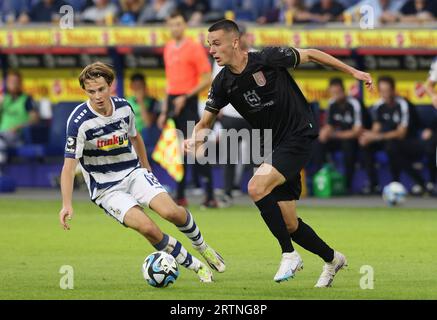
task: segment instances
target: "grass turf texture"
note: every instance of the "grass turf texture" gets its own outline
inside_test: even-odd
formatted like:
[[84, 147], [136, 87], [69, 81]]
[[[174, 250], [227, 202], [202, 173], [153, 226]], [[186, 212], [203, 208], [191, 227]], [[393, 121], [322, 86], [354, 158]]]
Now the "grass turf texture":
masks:
[[[317, 289], [313, 287], [322, 269], [322, 260], [296, 245], [304, 261], [305, 267], [293, 280], [279, 284], [272, 281], [280, 260], [279, 246], [268, 231], [255, 207], [240, 207], [203, 211], [193, 206], [192, 211], [206, 240], [223, 255], [227, 263], [227, 272], [216, 275], [216, 282], [212, 284], [201, 284], [194, 273], [181, 267], [180, 277], [172, 287], [161, 289], [151, 288], [143, 279], [140, 270], [143, 259], [155, 249], [137, 233], [120, 225], [91, 202], [75, 202], [75, 215], [71, 223], [71, 230], [67, 232], [61, 229], [58, 222], [59, 201], [21, 201], [0, 199], [0, 299], [437, 299], [437, 279], [435, 275], [435, 263], [437, 259], [437, 222], [435, 210], [417, 210], [397, 208], [299, 208], [300, 216], [318, 232], [330, 245], [346, 254], [349, 261], [348, 269], [339, 273], [331, 289]], [[74, 290], [61, 290], [59, 284], [62, 276], [59, 272], [61, 265], [71, 265], [74, 269]], [[361, 265], [371, 265], [374, 269], [375, 281], [373, 290], [360, 289]], [[168, 233], [176, 237], [192, 252], [188, 239], [173, 226], [153, 213], [151, 217]]]

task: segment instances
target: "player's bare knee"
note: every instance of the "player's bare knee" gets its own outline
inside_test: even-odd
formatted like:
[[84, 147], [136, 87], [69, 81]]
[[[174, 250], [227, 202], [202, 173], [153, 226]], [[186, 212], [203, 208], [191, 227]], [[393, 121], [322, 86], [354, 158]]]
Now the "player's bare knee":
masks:
[[248, 193], [252, 200], [257, 201], [261, 199], [265, 196], [267, 195], [267, 188], [263, 185], [255, 181], [251, 180], [250, 179], [248, 186]]

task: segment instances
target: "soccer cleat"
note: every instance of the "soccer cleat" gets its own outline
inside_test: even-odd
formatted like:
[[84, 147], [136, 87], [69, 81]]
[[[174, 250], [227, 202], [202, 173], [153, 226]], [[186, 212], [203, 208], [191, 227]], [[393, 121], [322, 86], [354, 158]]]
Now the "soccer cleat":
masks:
[[325, 263], [323, 270], [315, 286], [315, 287], [320, 288], [327, 287], [331, 287], [332, 283], [337, 272], [341, 269], [347, 266], [347, 261], [345, 256], [339, 252], [335, 251], [334, 253], [334, 257], [333, 261], [329, 263]]
[[224, 260], [220, 254], [219, 254], [205, 243], [204, 243], [200, 246], [193, 246], [204, 258], [210, 267], [215, 270], [221, 273], [225, 271], [226, 268]]
[[303, 269], [303, 262], [300, 256], [297, 252], [298, 251], [294, 251], [290, 253], [283, 253], [282, 258], [279, 269], [274, 277], [274, 281], [280, 283], [280, 282], [288, 280], [289, 278], [293, 278], [296, 272]]
[[200, 280], [200, 282], [208, 283], [213, 282], [213, 276], [212, 272], [205, 264], [201, 263], [197, 271], [196, 272]]

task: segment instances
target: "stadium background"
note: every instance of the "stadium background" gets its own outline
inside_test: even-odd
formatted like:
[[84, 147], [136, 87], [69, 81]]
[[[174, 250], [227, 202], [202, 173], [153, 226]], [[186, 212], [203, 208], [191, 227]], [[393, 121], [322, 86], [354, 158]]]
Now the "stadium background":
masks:
[[[77, 25], [72, 30], [60, 30], [57, 25], [31, 25], [27, 26], [0, 26], [0, 90], [4, 90], [4, 76], [9, 68], [18, 68], [23, 74], [25, 91], [37, 101], [48, 98], [53, 108], [53, 116], [42, 131], [37, 130], [15, 154], [5, 173], [14, 179], [19, 188], [15, 194], [0, 193], [0, 299], [329, 299], [437, 299], [437, 282], [433, 268], [437, 257], [437, 232], [435, 199], [427, 198], [408, 199], [405, 208], [387, 208], [380, 197], [338, 197], [324, 201], [306, 198], [300, 203], [299, 214], [312, 225], [332, 244], [348, 256], [350, 269], [339, 275], [331, 291], [315, 291], [312, 287], [321, 270], [322, 263], [318, 258], [299, 248], [305, 262], [305, 270], [292, 281], [279, 285], [270, 280], [277, 266], [276, 243], [263, 224], [255, 208], [245, 196], [232, 208], [201, 211], [197, 205], [201, 200], [193, 199], [191, 209], [209, 242], [220, 249], [228, 264], [228, 271], [217, 276], [217, 282], [211, 287], [200, 287], [193, 275], [184, 270], [174, 288], [158, 291], [145, 285], [140, 272], [141, 260], [154, 249], [135, 233], [126, 231], [103, 214], [100, 209], [89, 201], [86, 191], [75, 191], [75, 214], [70, 232], [63, 232], [58, 224], [57, 214], [61, 206], [59, 189], [52, 186], [53, 178], [60, 174], [65, 136], [65, 122], [72, 108], [86, 98], [78, 84], [77, 75], [87, 63], [98, 60], [111, 63], [118, 72], [113, 94], [129, 95], [129, 75], [138, 71], [147, 75], [150, 93], [159, 99], [163, 97], [165, 86], [161, 46], [170, 38], [164, 25], [129, 27], [118, 26], [88, 27]], [[397, 91], [415, 103], [424, 120], [433, 111], [423, 86], [432, 60], [437, 54], [437, 31], [434, 24], [428, 26], [406, 25], [379, 27], [374, 30], [360, 30], [358, 26], [335, 23], [326, 25], [261, 26], [247, 22], [247, 28], [258, 48], [270, 45], [283, 45], [319, 48], [352, 65], [372, 73], [375, 79], [380, 75], [391, 74], [397, 81]], [[327, 104], [329, 79], [334, 76], [342, 76], [349, 91], [363, 98], [367, 107], [377, 100], [377, 93], [364, 92], [362, 85], [339, 73], [309, 64], [298, 69], [294, 74], [301, 89], [316, 109], [324, 110]], [[63, 290], [59, 288], [60, 267], [64, 265], [72, 265], [75, 271], [75, 290]], [[375, 271], [374, 290], [360, 289], [361, 266], [371, 266]], [[205, 43], [207, 25], [188, 29], [191, 36]], [[165, 184], [172, 185], [170, 177], [156, 165], [156, 174]], [[175, 228], [151, 215], [165, 232], [176, 233]], [[216, 188], [221, 186], [220, 167], [215, 172]], [[361, 182], [365, 179], [362, 172], [357, 174], [356, 181]], [[189, 247], [188, 240], [182, 239], [184, 246]]]
[[[115, 95], [130, 96], [129, 78], [132, 73], [141, 72], [147, 76], [147, 84], [151, 95], [159, 99], [163, 98], [166, 84], [163, 67], [162, 48], [170, 36], [164, 25], [148, 27], [91, 27], [77, 26], [69, 30], [42, 26], [32, 27], [8, 28], [0, 30], [0, 58], [3, 77], [9, 68], [16, 68], [22, 72], [25, 92], [29, 94], [37, 101], [48, 99], [52, 105], [54, 117], [45, 129], [33, 131], [33, 137], [27, 138], [27, 146], [18, 149], [17, 156], [32, 164], [13, 164], [6, 170], [14, 176], [21, 176], [16, 181], [17, 187], [49, 187], [53, 185], [53, 178], [60, 169], [60, 161], [53, 161], [53, 157], [61, 156], [64, 136], [63, 127], [67, 114], [85, 97], [77, 81], [77, 76], [83, 66], [92, 61], [102, 60], [114, 66], [118, 77], [112, 89]], [[282, 26], [266, 27], [248, 24], [248, 33], [252, 37], [256, 48], [274, 45], [319, 48], [358, 68], [371, 72], [373, 78], [388, 74], [397, 80], [397, 92], [415, 104], [422, 118], [426, 120], [432, 112], [430, 97], [425, 93], [424, 86], [432, 60], [437, 53], [437, 30], [421, 28], [382, 28], [367, 30], [335, 24], [327, 29]], [[348, 92], [362, 99], [368, 108], [379, 98], [377, 90], [370, 92], [363, 90], [362, 84], [339, 72], [328, 70], [314, 64], [307, 64], [293, 73], [309, 102], [323, 113], [329, 99], [327, 90], [329, 79], [335, 76], [343, 78]], [[188, 29], [188, 35], [204, 44], [207, 35], [206, 26]], [[159, 170], [160, 178], [173, 187], [173, 181]], [[215, 187], [221, 187], [221, 175], [215, 170]], [[201, 94], [200, 111], [206, 98], [206, 91]], [[37, 161], [48, 157], [52, 161]], [[404, 183], [410, 183], [407, 178]]]

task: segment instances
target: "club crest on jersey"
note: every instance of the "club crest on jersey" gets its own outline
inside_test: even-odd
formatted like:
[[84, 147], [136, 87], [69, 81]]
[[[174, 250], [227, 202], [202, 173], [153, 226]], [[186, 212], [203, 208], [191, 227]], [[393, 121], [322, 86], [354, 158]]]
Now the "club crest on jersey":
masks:
[[65, 152], [70, 153], [74, 153], [76, 152], [77, 138], [72, 136], [68, 136], [67, 139], [65, 148]]
[[97, 142], [97, 148], [101, 149], [102, 150], [109, 150], [120, 147], [127, 146], [128, 144], [128, 134], [126, 133], [127, 134], [117, 136], [115, 135], [108, 139], [98, 139]]
[[266, 85], [266, 79], [262, 71], [259, 71], [253, 74], [252, 75], [254, 79], [258, 86], [262, 87]]
[[255, 90], [250, 90], [252, 91], [248, 91], [245, 93], [243, 95], [247, 103], [252, 107], [259, 107], [261, 104], [261, 100]]

